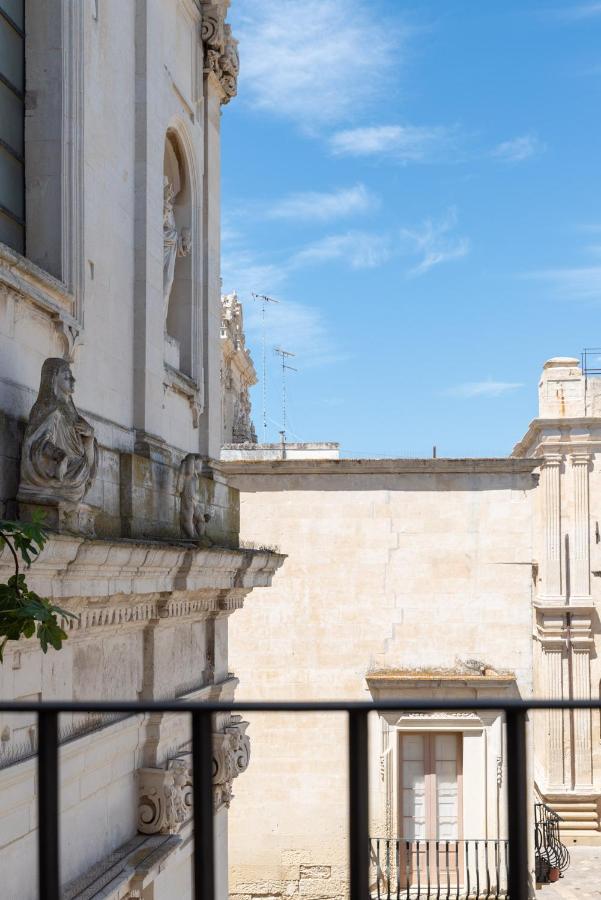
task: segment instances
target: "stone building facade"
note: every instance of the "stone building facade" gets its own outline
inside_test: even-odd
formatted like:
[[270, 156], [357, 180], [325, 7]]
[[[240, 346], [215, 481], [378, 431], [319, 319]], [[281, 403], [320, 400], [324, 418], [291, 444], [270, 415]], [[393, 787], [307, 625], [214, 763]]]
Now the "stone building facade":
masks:
[[[0, 62], [0, 428], [0, 517], [26, 519], [41, 509], [50, 539], [27, 575], [30, 587], [77, 615], [66, 623], [68, 638], [62, 650], [43, 654], [34, 638], [7, 647], [0, 671], [0, 696], [5, 699], [229, 699], [238, 685], [228, 663], [228, 625], [254, 586], [267, 585], [283, 558], [273, 553], [239, 549], [239, 493], [213, 464], [223, 440], [220, 371], [220, 120], [224, 106], [235, 95], [239, 53], [226, 18], [229, 0], [140, 0], [83, 3], [79, 0], [17, 0], [0, 4], [0, 36], [7, 51]], [[121, 718], [64, 715], [60, 722], [61, 874], [65, 898], [169, 898], [191, 896], [190, 739], [187, 715], [143, 715]], [[34, 717], [2, 714], [0, 724], [0, 858], [3, 898], [22, 900], [36, 897], [36, 730]], [[214, 797], [219, 897], [227, 895], [227, 820], [234, 778], [248, 766], [250, 747], [246, 721], [223, 714], [214, 723]], [[14, 573], [7, 547], [0, 555], [0, 581]]]
[[[233, 624], [229, 647], [246, 696], [260, 699], [399, 698], [399, 711], [370, 722], [370, 822], [373, 888], [380, 872], [402, 870], [415, 886], [419, 868], [423, 894], [428, 876], [447, 890], [445, 853], [456, 853], [455, 875], [450, 864], [452, 891], [477, 884], [503, 890], [506, 826], [506, 753], [502, 715], [470, 712], [470, 698], [545, 696], [554, 698], [599, 697], [601, 566], [598, 514], [601, 492], [598, 483], [601, 379], [585, 375], [577, 360], [559, 358], [545, 364], [539, 387], [539, 415], [510, 457], [503, 459], [327, 459], [310, 452], [280, 459], [273, 453], [228, 451], [221, 468], [241, 491], [241, 533], [244, 539], [278, 547], [289, 556], [285, 566]], [[254, 768], [241, 786], [230, 833], [231, 892], [240, 900], [253, 900], [259, 896], [339, 898], [348, 890], [346, 725], [341, 716], [253, 716]], [[530, 715], [531, 811], [541, 800], [561, 814], [564, 843], [601, 843], [599, 804], [601, 793], [600, 723], [598, 713], [540, 713]], [[452, 715], [403, 713], [402, 698], [465, 698], [466, 712]], [[261, 804], [263, 828], [248, 832], [242, 812]], [[532, 887], [535, 883], [535, 852], [531, 847]]]

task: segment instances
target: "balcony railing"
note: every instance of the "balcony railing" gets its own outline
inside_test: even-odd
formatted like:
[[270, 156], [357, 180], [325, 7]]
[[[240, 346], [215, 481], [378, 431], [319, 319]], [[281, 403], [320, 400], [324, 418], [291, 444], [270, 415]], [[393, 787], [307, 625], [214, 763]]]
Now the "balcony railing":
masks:
[[601, 701], [494, 700], [404, 699], [372, 702], [257, 702], [115, 701], [50, 701], [43, 703], [20, 701], [0, 701], [0, 712], [36, 713], [38, 718], [38, 874], [40, 900], [60, 900], [59, 845], [59, 742], [58, 717], [60, 713], [135, 714], [150, 713], [189, 713], [192, 720], [192, 762], [194, 829], [203, 839], [194, 841], [193, 858], [194, 900], [215, 900], [212, 763], [212, 715], [226, 712], [255, 712], [344, 713], [348, 716], [349, 841], [350, 900], [368, 900], [372, 895], [370, 888], [370, 845], [368, 827], [368, 716], [370, 712], [411, 711], [427, 712], [487, 710], [505, 713], [507, 744], [507, 809], [508, 835], [506, 860], [507, 896], [513, 900], [528, 900], [531, 883], [528, 850], [528, 786], [526, 756], [526, 723], [528, 711], [536, 709], [601, 709]]
[[464, 900], [469, 897], [475, 900], [496, 900], [507, 897], [509, 868], [508, 863], [508, 840], [413, 840], [372, 838], [371, 845], [370, 894], [378, 900], [446, 900]]
[[546, 805], [542, 803], [535, 803], [535, 853], [536, 875], [538, 883], [550, 883], [558, 880], [570, 864], [570, 853], [560, 839], [560, 827], [561, 817]]

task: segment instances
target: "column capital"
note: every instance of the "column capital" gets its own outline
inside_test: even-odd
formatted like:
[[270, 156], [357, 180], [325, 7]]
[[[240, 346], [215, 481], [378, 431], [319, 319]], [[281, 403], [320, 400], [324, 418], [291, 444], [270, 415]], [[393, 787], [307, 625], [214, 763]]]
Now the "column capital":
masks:
[[549, 468], [558, 467], [562, 465], [563, 459], [563, 454], [558, 452], [543, 452], [541, 459], [543, 468]]
[[590, 463], [592, 458], [591, 454], [583, 450], [579, 450], [575, 452], [570, 454], [571, 462], [573, 467], [580, 466], [588, 466]]

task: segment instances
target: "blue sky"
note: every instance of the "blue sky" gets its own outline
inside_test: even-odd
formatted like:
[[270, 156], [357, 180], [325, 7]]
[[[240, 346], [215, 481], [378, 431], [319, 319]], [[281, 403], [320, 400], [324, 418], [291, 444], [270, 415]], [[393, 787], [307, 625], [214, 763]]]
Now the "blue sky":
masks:
[[[240, 44], [239, 96], [225, 109], [222, 121], [223, 245], [223, 290], [237, 289], [245, 307], [247, 337], [260, 375], [261, 364], [261, 318], [250, 292], [267, 293], [281, 302], [267, 309], [267, 390], [268, 440], [275, 440], [281, 424], [280, 376], [275, 344], [297, 354], [288, 381], [288, 439], [340, 441], [345, 455], [429, 455], [434, 443], [443, 456], [496, 456], [508, 454], [537, 412], [537, 381], [544, 360], [557, 355], [578, 355], [583, 347], [601, 346], [601, 2], [533, 0], [235, 0], [229, 15]], [[262, 438], [261, 385], [253, 391], [254, 420]]]

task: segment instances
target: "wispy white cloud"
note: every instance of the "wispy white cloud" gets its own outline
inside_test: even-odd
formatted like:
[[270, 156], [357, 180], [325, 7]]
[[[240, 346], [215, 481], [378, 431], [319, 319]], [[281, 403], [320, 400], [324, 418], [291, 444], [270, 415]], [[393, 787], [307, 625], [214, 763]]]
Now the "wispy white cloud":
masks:
[[[299, 367], [312, 367], [340, 362], [348, 358], [336, 343], [335, 332], [329, 325], [323, 313], [315, 307], [280, 297], [281, 302], [269, 306], [267, 325], [269, 347], [282, 346], [297, 355]], [[259, 304], [245, 303], [245, 324], [247, 336], [257, 346], [262, 339], [262, 319]]]
[[453, 132], [449, 129], [444, 127], [425, 127], [397, 124], [360, 127], [335, 132], [329, 139], [329, 146], [332, 154], [342, 156], [381, 156], [392, 157], [401, 162], [417, 162], [429, 160], [437, 155], [443, 147], [448, 147]]
[[301, 268], [307, 265], [312, 265], [339, 260], [344, 261], [353, 269], [375, 268], [385, 263], [391, 257], [391, 248], [389, 239], [385, 236], [366, 232], [351, 231], [344, 234], [330, 235], [310, 244], [295, 253], [290, 262], [293, 268]]
[[243, 49], [240, 88], [241, 100], [246, 96], [254, 106], [279, 117], [292, 118], [300, 127], [311, 128], [324, 124], [344, 121], [383, 97], [403, 63], [401, 51], [410, 31], [401, 25], [392, 26], [379, 15], [374, 15], [371, 0], [287, 0], [283, 3], [272, 0], [240, 0], [231, 14]]
[[554, 11], [556, 17], [562, 20], [575, 22], [587, 20], [592, 18], [601, 17], [601, 2], [592, 2], [575, 5], [567, 6]]
[[243, 297], [250, 297], [252, 292], [271, 294], [279, 289], [284, 283], [288, 276], [288, 267], [286, 262], [280, 264], [268, 260], [236, 244], [230, 245], [224, 241], [222, 252], [221, 269], [223, 288], [225, 292], [236, 291]]
[[562, 299], [581, 301], [601, 300], [601, 266], [551, 268], [527, 273], [526, 277], [546, 283], [554, 295]]
[[413, 229], [401, 229], [401, 240], [409, 252], [421, 257], [418, 263], [407, 274], [414, 276], [423, 275], [434, 267], [443, 263], [462, 258], [468, 255], [471, 247], [469, 239], [464, 236], [459, 236], [452, 233], [457, 223], [457, 216], [455, 210], [450, 210], [445, 217], [438, 220], [427, 219], [420, 227]]
[[494, 398], [499, 397], [523, 387], [522, 383], [505, 382], [489, 380], [474, 382], [467, 382], [449, 388], [445, 391], [445, 395], [469, 399], [485, 397], [486, 398]]
[[364, 213], [378, 207], [378, 198], [373, 194], [362, 184], [358, 184], [352, 187], [343, 188], [329, 192], [304, 192], [294, 193], [275, 203], [266, 213], [268, 219], [287, 219], [299, 221], [325, 222], [351, 215]]
[[505, 141], [499, 144], [492, 150], [491, 155], [495, 158], [501, 161], [511, 163], [521, 162], [540, 154], [545, 150], [545, 145], [535, 134], [528, 134]]

